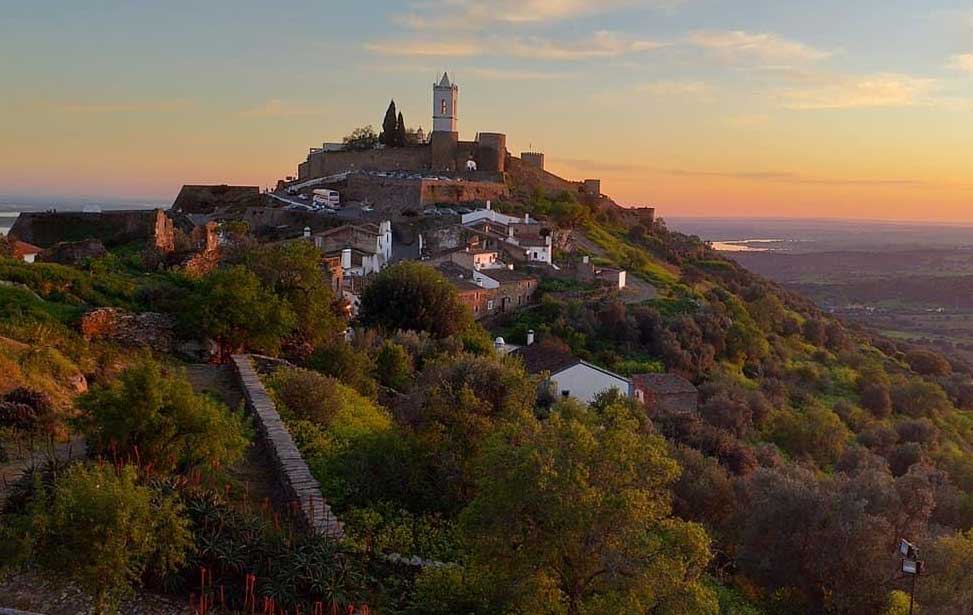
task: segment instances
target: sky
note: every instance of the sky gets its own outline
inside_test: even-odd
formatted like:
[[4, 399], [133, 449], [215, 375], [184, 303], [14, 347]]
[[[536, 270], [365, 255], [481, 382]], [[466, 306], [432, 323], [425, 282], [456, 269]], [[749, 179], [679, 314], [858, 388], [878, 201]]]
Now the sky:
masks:
[[389, 100], [394, 98], [409, 125], [431, 128], [431, 84], [445, 69], [460, 87], [459, 120], [462, 139], [472, 139], [477, 131], [506, 133], [510, 152], [544, 151], [548, 169], [570, 179], [602, 178], [602, 189], [623, 205], [655, 206], [662, 216], [856, 218], [955, 221], [973, 221], [973, 4], [932, 0], [491, 0], [342, 1], [283, 0], [107, 1], [33, 0], [0, 3], [0, 196], [172, 199], [183, 183], [237, 183], [266, 186], [295, 171], [310, 147], [337, 140], [362, 124], [380, 125]]

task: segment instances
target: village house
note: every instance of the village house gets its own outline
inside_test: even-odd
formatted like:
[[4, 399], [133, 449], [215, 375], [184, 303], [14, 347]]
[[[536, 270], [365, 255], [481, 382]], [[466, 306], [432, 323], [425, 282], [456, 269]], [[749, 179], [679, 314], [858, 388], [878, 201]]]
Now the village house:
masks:
[[628, 396], [632, 395], [632, 382], [625, 377], [582, 360], [568, 351], [543, 343], [535, 344], [529, 334], [527, 345], [513, 350], [510, 354], [521, 358], [528, 373], [533, 374], [546, 374], [555, 394], [559, 397], [572, 397], [584, 403], [591, 403], [598, 394], [614, 389]]
[[323, 252], [326, 258], [339, 258], [343, 278], [354, 277], [359, 278], [378, 272], [389, 263], [392, 255], [392, 242], [391, 221], [385, 221], [377, 224], [346, 225], [317, 233], [311, 236], [315, 246]]
[[675, 374], [665, 373], [663, 374], [639, 374], [632, 376], [632, 382], [635, 398], [644, 403], [650, 415], [660, 412], [693, 413], [697, 411], [698, 401], [698, 392], [696, 387], [686, 379]]
[[27, 263], [33, 263], [38, 255], [43, 251], [42, 249], [29, 243], [15, 239], [11, 240], [12, 255], [15, 260], [21, 260]]
[[512, 256], [514, 260], [549, 264], [553, 264], [553, 250], [552, 231], [538, 221], [532, 220], [527, 213], [521, 218], [508, 215], [493, 210], [489, 201], [485, 209], [478, 209], [462, 216], [461, 221], [464, 227], [479, 234], [486, 240], [493, 240], [503, 246], [504, 251]]

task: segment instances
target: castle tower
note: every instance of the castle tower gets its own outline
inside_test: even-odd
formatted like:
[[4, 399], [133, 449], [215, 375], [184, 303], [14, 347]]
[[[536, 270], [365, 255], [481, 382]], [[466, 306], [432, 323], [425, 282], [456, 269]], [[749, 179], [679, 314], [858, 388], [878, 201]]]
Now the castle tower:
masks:
[[458, 99], [458, 86], [450, 82], [448, 75], [444, 72], [440, 82], [433, 85], [433, 132], [458, 133], [457, 107]]

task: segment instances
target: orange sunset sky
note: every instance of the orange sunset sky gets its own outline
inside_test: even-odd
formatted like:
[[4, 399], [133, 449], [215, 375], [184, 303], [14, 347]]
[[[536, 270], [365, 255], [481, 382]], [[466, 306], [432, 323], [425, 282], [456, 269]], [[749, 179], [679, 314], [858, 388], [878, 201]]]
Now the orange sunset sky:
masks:
[[952, 2], [785, 2], [694, 0], [498, 0], [423, 0], [415, 2], [229, 1], [163, 3], [42, 1], [0, 5], [0, 196], [11, 203], [20, 197], [81, 197], [171, 200], [183, 183], [240, 183], [267, 186], [294, 172], [310, 146], [337, 140], [361, 124], [379, 125], [391, 97], [412, 126], [431, 127], [431, 82], [445, 69], [460, 86], [460, 128], [463, 139], [482, 131], [506, 132], [512, 154], [531, 148], [545, 152], [549, 169], [570, 178], [601, 177], [603, 190], [623, 204], [656, 206], [664, 216], [813, 217], [973, 221], [973, 10]]

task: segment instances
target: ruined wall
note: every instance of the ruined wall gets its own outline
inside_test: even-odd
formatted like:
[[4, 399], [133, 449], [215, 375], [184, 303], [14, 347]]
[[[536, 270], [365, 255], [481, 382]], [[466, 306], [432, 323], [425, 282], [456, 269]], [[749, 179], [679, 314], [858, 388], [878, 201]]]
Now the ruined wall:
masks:
[[431, 150], [429, 144], [399, 148], [390, 148], [360, 151], [321, 152], [313, 155], [305, 162], [298, 166], [298, 179], [307, 179], [332, 175], [348, 171], [413, 170], [429, 169], [431, 165]]
[[[162, 209], [149, 210], [121, 210], [92, 213], [86, 212], [25, 212], [20, 214], [10, 231], [10, 235], [39, 247], [47, 248], [62, 242], [75, 242], [90, 239], [97, 239], [109, 246], [140, 240], [156, 242], [161, 246], [172, 245], [172, 224], [163, 219], [167, 217]], [[157, 236], [157, 231], [164, 234]]]
[[172, 348], [175, 324], [172, 317], [164, 314], [147, 312], [137, 314], [117, 308], [98, 308], [83, 314], [80, 323], [80, 331], [86, 340], [109, 340], [122, 345], [132, 347], [147, 347], [160, 352], [169, 352]]

